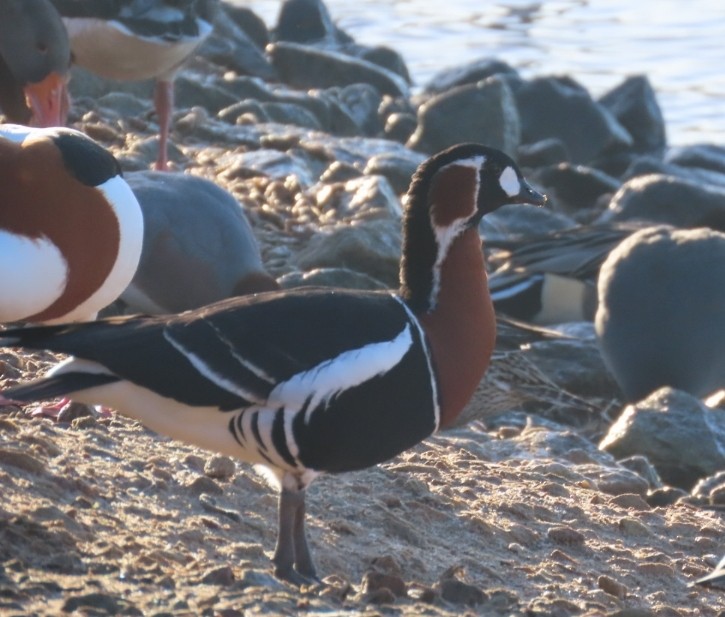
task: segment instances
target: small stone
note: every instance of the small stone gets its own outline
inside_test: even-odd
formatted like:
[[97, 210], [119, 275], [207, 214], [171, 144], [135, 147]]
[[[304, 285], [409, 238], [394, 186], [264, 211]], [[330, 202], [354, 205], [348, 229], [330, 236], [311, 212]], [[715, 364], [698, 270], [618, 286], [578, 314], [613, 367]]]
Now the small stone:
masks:
[[187, 484], [187, 489], [195, 495], [199, 495], [206, 493], [213, 495], [219, 495], [223, 494], [223, 490], [215, 481], [208, 477], [204, 476], [196, 477], [191, 483]]
[[597, 581], [598, 587], [608, 594], [620, 599], [625, 599], [628, 590], [625, 585], [605, 575], [600, 575]]
[[204, 473], [211, 478], [226, 480], [232, 477], [235, 471], [235, 463], [231, 458], [224, 456], [214, 456], [208, 460], [204, 467]]
[[405, 582], [399, 577], [394, 575], [386, 574], [372, 570], [368, 570], [363, 576], [361, 587], [361, 592], [367, 596], [374, 594], [384, 589], [388, 590], [396, 597], [405, 597], [407, 594], [407, 588]]
[[440, 594], [443, 599], [454, 604], [470, 606], [475, 606], [481, 604], [486, 601], [487, 597], [485, 593], [477, 587], [454, 578], [448, 578], [443, 580], [439, 583], [440, 589]]
[[641, 522], [635, 519], [629, 518], [622, 518], [618, 523], [618, 527], [624, 536], [639, 537], [646, 537], [651, 535], [650, 530]]
[[6, 464], [32, 473], [39, 474], [44, 473], [46, 469], [44, 464], [39, 460], [32, 456], [26, 453], [12, 450], [0, 449], [0, 464]]
[[568, 526], [551, 527], [547, 532], [547, 537], [554, 542], [558, 544], [562, 544], [576, 546], [585, 544], [585, 538], [583, 534], [576, 530]]
[[652, 508], [643, 498], [635, 494], [622, 494], [624, 495], [619, 495], [612, 498], [609, 503], [626, 509], [643, 510], [648, 510]]
[[206, 571], [199, 582], [202, 584], [228, 586], [232, 584], [235, 580], [234, 574], [230, 566], [222, 566]]

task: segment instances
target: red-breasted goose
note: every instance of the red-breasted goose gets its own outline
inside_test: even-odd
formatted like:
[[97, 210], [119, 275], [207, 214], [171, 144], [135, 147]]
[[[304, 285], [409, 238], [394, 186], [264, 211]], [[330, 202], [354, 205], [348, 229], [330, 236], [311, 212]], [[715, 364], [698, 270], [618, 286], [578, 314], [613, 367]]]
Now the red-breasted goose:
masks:
[[157, 432], [264, 467], [280, 488], [279, 533], [273, 561], [277, 576], [299, 584], [317, 577], [305, 532], [305, 489], [317, 475], [362, 469], [390, 459], [456, 419], [486, 371], [494, 345], [496, 323], [487, 284], [478, 223], [484, 215], [507, 203], [543, 203], [546, 198], [529, 187], [513, 160], [499, 151], [473, 143], [453, 147], [423, 162], [412, 179], [405, 207], [399, 289], [396, 293], [304, 288], [240, 297], [174, 316], [112, 318], [87, 324], [8, 330], [0, 338], [1, 346], [54, 350], [75, 356], [42, 380], [5, 391], [8, 400], [31, 401], [62, 395], [84, 402], [103, 404], [139, 420]]

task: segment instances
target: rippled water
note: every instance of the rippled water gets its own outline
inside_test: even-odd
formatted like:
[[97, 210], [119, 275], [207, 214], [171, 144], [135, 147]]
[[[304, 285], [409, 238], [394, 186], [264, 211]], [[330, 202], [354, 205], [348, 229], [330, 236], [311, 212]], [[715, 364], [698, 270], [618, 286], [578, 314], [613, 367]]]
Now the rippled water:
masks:
[[[674, 144], [709, 142], [725, 145], [725, 4], [722, 0], [588, 0], [557, 0], [540, 3], [523, 0], [492, 2], [479, 0], [326, 0], [335, 21], [362, 44], [387, 44], [402, 53], [417, 85], [423, 85], [437, 70], [485, 56], [497, 57], [516, 67], [526, 77], [559, 74], [571, 75], [597, 96], [620, 83], [626, 75], [648, 74], [666, 118], [669, 143]], [[233, 0], [254, 9], [271, 28], [276, 21], [281, 0]]]

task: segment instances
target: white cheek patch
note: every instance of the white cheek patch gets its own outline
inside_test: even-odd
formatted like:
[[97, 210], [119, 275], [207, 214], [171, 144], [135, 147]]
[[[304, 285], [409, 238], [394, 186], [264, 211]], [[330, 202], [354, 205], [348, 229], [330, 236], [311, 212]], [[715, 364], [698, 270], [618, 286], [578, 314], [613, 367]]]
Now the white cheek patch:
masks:
[[504, 192], [510, 197], [513, 197], [519, 194], [521, 190], [521, 185], [515, 170], [511, 167], [506, 167], [499, 177], [499, 183]]

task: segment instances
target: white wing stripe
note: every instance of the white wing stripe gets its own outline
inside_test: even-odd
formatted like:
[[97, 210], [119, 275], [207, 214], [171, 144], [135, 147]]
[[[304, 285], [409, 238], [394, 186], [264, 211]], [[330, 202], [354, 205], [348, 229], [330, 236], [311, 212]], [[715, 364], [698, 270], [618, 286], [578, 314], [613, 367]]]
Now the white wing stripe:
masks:
[[268, 404], [272, 406], [279, 405], [302, 407], [306, 400], [310, 399], [305, 418], [306, 423], [317, 407], [342, 391], [352, 388], [388, 371], [397, 365], [412, 346], [410, 327], [407, 323], [404, 328], [393, 340], [369, 344], [357, 349], [347, 351], [330, 360], [324, 362], [313, 368], [295, 375], [288, 380], [277, 385], [270, 394]]

